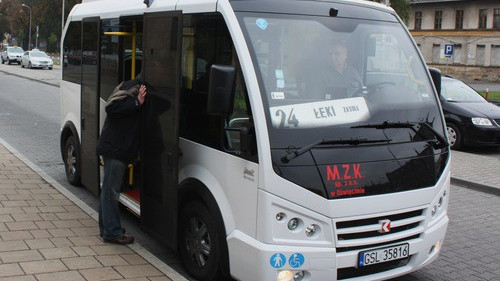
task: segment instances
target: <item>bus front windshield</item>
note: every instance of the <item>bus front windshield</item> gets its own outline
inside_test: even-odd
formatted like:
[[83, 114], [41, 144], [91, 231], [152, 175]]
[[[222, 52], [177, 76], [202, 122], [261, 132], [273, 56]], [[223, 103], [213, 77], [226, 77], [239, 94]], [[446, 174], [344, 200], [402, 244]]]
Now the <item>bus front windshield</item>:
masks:
[[[320, 139], [339, 140], [382, 140], [388, 143], [407, 142], [422, 140], [422, 134], [417, 132], [420, 127], [445, 135], [438, 105], [424, 65], [404, 28], [397, 22], [388, 22], [347, 18], [249, 13], [237, 13], [255, 64], [266, 114], [272, 148], [303, 147]], [[417, 124], [417, 129], [408, 127], [378, 131], [369, 125], [393, 123]], [[423, 133], [430, 139], [435, 135]]]

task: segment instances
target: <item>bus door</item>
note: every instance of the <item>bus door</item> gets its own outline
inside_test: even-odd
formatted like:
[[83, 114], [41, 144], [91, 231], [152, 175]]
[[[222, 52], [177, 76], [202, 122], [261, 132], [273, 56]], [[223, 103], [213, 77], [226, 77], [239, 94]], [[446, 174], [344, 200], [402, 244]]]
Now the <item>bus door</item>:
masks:
[[99, 131], [99, 87], [100, 29], [100, 18], [93, 17], [83, 19], [82, 24], [82, 50], [81, 65], [82, 69], [81, 74], [81, 161], [81, 181], [93, 194], [98, 195], [99, 191], [99, 172], [98, 157], [96, 152], [96, 148]]
[[141, 223], [144, 228], [155, 234], [166, 244], [171, 247], [175, 247], [176, 243], [177, 197], [179, 142], [178, 134], [180, 78], [182, 22], [181, 12], [145, 13], [143, 28], [143, 76], [149, 85], [142, 117], [142, 135], [143, 187], [141, 191]]

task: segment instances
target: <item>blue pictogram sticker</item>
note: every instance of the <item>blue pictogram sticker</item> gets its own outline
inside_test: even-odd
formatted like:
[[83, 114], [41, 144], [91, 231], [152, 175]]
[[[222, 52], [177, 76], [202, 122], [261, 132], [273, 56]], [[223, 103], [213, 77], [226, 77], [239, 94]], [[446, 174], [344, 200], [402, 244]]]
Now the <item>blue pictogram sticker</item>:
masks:
[[300, 253], [296, 253], [292, 255], [291, 254], [289, 261], [289, 265], [293, 268], [297, 268], [301, 267], [304, 263], [305, 259], [304, 256]]
[[268, 26], [268, 24], [267, 20], [260, 18], [256, 20], [256, 22], [257, 26], [263, 30], [266, 30]]
[[270, 263], [273, 268], [280, 268], [284, 266], [286, 262], [286, 258], [284, 254], [280, 253], [275, 253], [277, 254], [272, 255], [270, 259]]
[[359, 265], [360, 267], [364, 266], [364, 253], [360, 253], [359, 258]]

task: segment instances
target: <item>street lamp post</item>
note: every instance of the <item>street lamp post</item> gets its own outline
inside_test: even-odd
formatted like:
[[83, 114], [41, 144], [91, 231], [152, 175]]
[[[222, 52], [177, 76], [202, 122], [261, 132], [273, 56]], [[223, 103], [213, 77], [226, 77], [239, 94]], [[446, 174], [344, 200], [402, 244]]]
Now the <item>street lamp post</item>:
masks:
[[28, 51], [31, 47], [31, 9], [28, 5], [24, 4], [22, 4], [22, 7], [25, 7], [29, 9], [29, 38]]

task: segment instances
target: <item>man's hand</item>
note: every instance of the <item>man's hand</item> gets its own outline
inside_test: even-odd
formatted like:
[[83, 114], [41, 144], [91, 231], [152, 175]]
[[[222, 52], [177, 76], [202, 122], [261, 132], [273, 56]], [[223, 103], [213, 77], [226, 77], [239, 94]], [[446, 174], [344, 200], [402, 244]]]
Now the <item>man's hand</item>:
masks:
[[144, 103], [147, 92], [146, 91], [146, 87], [145, 85], [141, 85], [139, 89], [138, 100], [139, 104], [142, 105]]

